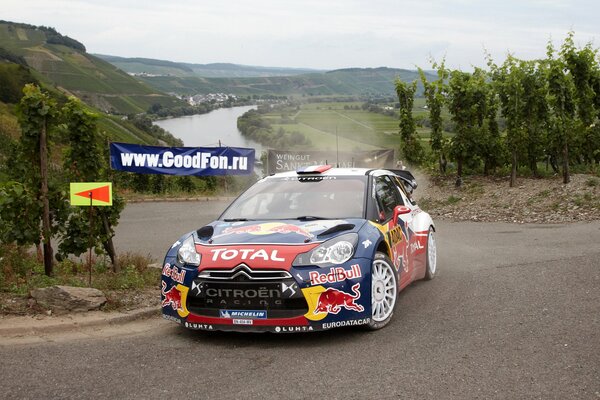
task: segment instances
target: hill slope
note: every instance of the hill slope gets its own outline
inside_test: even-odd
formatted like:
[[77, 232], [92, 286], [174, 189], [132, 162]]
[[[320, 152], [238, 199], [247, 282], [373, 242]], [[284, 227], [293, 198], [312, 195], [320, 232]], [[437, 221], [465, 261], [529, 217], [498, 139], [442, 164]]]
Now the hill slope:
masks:
[[321, 71], [305, 68], [284, 68], [272, 67], [250, 66], [226, 63], [197, 64], [189, 63], [184, 63], [144, 58], [128, 58], [106, 55], [97, 54], [94, 55], [108, 62], [129, 73], [138, 74], [146, 74], [170, 76], [183, 77], [197, 77], [201, 78], [208, 77], [228, 78], [253, 77], [289, 76], [317, 72]]
[[[166, 76], [148, 76], [140, 77], [143, 81], [163, 92], [182, 94], [187, 95], [213, 93], [230, 93], [238, 95], [262, 95], [266, 94], [292, 96], [395, 96], [394, 79], [399, 78], [405, 81], [419, 80], [417, 71], [380, 67], [382, 68], [356, 68], [337, 70], [321, 73], [314, 73], [290, 76], [281, 76], [242, 78], [209, 78]], [[428, 74], [431, 79], [435, 79], [434, 75]]]
[[76, 95], [88, 104], [106, 112], [123, 114], [144, 112], [153, 104], [158, 103], [164, 106], [172, 106], [182, 104], [179, 100], [157, 91], [148, 85], [138, 81], [109, 63], [87, 53], [84, 46], [75, 40], [63, 35], [50, 28], [0, 21], [0, 47], [25, 60], [36, 78], [47, 85], [55, 87], [66, 94]]

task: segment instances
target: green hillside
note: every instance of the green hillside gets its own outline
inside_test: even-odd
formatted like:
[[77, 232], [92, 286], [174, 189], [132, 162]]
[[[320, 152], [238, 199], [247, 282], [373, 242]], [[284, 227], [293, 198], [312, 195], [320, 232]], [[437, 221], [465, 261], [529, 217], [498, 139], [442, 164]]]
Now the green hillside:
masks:
[[158, 103], [166, 107], [181, 105], [180, 100], [157, 91], [148, 85], [138, 81], [109, 63], [87, 53], [84, 46], [75, 40], [63, 35], [50, 28], [0, 21], [0, 48], [7, 52], [23, 59], [31, 69], [34, 76], [41, 82], [56, 88], [66, 94], [75, 95], [87, 103], [105, 112], [121, 114], [145, 112], [152, 104]]
[[182, 77], [197, 77], [201, 78], [206, 77], [222, 77], [227, 78], [252, 77], [290, 76], [315, 72], [319, 71], [303, 68], [286, 68], [270, 67], [250, 66], [227, 63], [195, 64], [191, 63], [184, 63], [144, 58], [128, 58], [106, 55], [97, 54], [96, 56], [108, 62], [129, 73], [141, 74], [142, 73], [149, 74]]
[[[310, 96], [395, 96], [394, 79], [399, 78], [405, 81], [419, 80], [417, 71], [381, 67], [361, 69], [357, 68], [337, 70], [321, 73], [315, 73], [290, 76], [282, 76], [243, 78], [207, 78], [168, 76], [139, 77], [145, 82], [163, 92], [183, 94], [187, 95], [213, 93], [232, 93], [238, 95], [261, 95]], [[432, 79], [436, 78], [431, 74]]]
[[[132, 115], [146, 110], [151, 105], [162, 101], [165, 105], [182, 103], [172, 97], [162, 94], [135, 80], [104, 61], [89, 57], [85, 52], [85, 47], [75, 40], [61, 35], [52, 29], [43, 27], [37, 28], [29, 25], [8, 23], [0, 21], [0, 182], [6, 167], [5, 163], [12, 150], [11, 146], [19, 141], [20, 128], [16, 115], [16, 105], [22, 97], [24, 84], [31, 83], [39, 85], [57, 101], [59, 107], [66, 102], [68, 95], [75, 95], [83, 100], [91, 111], [99, 115], [98, 124], [99, 131], [109, 140], [155, 145], [165, 144], [174, 145], [182, 145], [181, 141], [153, 125], [148, 118], [141, 115]], [[106, 109], [120, 113], [131, 113], [129, 117], [105, 114]], [[124, 89], [130, 91], [128, 95], [123, 95]]]

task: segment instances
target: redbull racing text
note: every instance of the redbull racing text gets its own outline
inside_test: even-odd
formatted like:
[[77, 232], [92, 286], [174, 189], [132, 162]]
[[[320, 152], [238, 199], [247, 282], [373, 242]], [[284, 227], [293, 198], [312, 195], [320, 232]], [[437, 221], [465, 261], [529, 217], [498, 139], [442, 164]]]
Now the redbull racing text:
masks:
[[362, 277], [362, 273], [358, 264], [352, 265], [350, 271], [340, 267], [336, 268], [332, 268], [330, 272], [326, 274], [322, 274], [317, 271], [312, 271], [308, 274], [312, 285], [322, 284], [327, 283], [335, 283], [343, 281], [347, 279], [354, 279]]

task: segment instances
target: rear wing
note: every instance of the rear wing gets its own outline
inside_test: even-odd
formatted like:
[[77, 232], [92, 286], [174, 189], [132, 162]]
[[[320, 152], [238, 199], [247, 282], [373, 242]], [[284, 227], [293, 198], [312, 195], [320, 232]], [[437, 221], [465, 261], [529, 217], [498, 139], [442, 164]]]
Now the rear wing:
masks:
[[407, 170], [393, 169], [387, 169], [397, 175], [408, 187], [407, 189], [411, 192], [417, 188], [417, 183], [415, 178], [411, 172]]

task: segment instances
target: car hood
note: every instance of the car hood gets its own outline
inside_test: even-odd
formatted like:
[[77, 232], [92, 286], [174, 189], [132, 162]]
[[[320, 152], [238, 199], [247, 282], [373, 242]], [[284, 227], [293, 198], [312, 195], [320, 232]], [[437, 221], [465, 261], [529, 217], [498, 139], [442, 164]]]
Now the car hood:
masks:
[[290, 220], [275, 220], [232, 222], [216, 221], [198, 231], [199, 242], [215, 245], [260, 243], [265, 244], [297, 244], [323, 241], [342, 233], [357, 232], [366, 221], [362, 219], [334, 219], [330, 220], [312, 220], [308, 221]]

